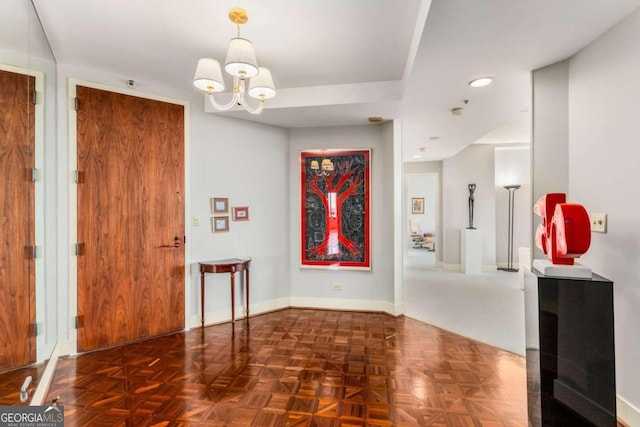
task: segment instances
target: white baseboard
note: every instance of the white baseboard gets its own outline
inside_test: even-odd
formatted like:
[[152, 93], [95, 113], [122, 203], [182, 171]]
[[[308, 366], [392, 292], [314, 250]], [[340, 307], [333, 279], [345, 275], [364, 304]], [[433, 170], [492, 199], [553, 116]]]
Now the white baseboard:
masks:
[[325, 298], [291, 297], [291, 307], [317, 308], [324, 309], [346, 310], [367, 311], [381, 311], [395, 316], [398, 313], [402, 313], [404, 309], [402, 304], [398, 305], [385, 301], [369, 300], [341, 299]]
[[628, 427], [640, 426], [640, 409], [637, 408], [623, 398], [617, 394], [617, 415], [618, 419], [625, 423]]
[[406, 306], [404, 303], [400, 303], [400, 304], [391, 305], [394, 307], [394, 312], [390, 313], [388, 313], [396, 317], [404, 315], [406, 311]]
[[[462, 271], [461, 269], [461, 265], [459, 264], [441, 264], [443, 269], [447, 270], [456, 271]], [[491, 272], [496, 271], [498, 266], [495, 264], [491, 265], [483, 265], [482, 267], [482, 271], [485, 272]]]
[[38, 380], [38, 384], [30, 402], [30, 406], [39, 406], [44, 404], [44, 400], [48, 392], [56, 370], [58, 360], [60, 356], [69, 353], [61, 353], [61, 350], [64, 345], [57, 344], [54, 348], [50, 357], [47, 363], [47, 365], [42, 375]]
[[62, 356], [67, 355], [76, 354], [77, 350], [77, 343], [76, 339], [72, 339], [65, 341], [61, 341], [57, 343], [56, 348], [58, 356]]
[[[255, 315], [285, 308], [291, 306], [291, 300], [289, 297], [285, 297], [264, 302], [256, 303], [250, 305], [250, 315]], [[231, 320], [231, 309], [229, 308], [205, 313], [205, 326], [228, 322]], [[191, 327], [200, 327], [201, 323], [200, 315], [195, 315], [191, 317]], [[237, 306], [235, 309], [236, 319], [244, 318], [244, 306]]]
[[291, 297], [284, 297], [280, 298], [263, 302], [252, 304], [250, 308], [251, 310], [250, 314], [260, 314], [282, 309], [291, 306]]
[[[508, 268], [508, 263], [506, 262], [497, 262], [496, 265], [496, 269], [499, 268]], [[519, 263], [513, 261], [512, 266], [515, 269], [519, 269]]]

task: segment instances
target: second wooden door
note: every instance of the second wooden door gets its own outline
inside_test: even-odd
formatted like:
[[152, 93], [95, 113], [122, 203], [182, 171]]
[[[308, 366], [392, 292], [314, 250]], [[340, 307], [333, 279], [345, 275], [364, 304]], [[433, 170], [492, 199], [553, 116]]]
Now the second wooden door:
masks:
[[35, 81], [34, 77], [18, 73], [0, 70], [0, 370], [17, 367], [35, 362], [35, 341], [34, 336], [35, 310], [35, 279], [33, 254], [34, 234], [34, 183], [31, 177], [31, 171], [34, 166], [34, 118], [35, 110], [32, 97]]

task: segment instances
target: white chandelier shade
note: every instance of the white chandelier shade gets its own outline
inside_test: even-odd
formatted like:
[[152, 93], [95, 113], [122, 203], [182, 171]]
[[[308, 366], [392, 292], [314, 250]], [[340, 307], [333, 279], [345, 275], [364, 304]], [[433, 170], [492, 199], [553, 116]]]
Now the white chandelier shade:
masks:
[[[229, 18], [238, 25], [238, 37], [231, 39], [228, 48], [224, 68], [225, 72], [233, 77], [233, 93], [229, 103], [221, 105], [215, 100], [214, 94], [223, 92], [225, 88], [221, 67], [217, 60], [210, 58], [203, 58], [199, 59], [193, 79], [193, 85], [197, 88], [208, 93], [211, 104], [218, 110], [228, 110], [239, 104], [248, 112], [254, 114], [260, 114], [264, 107], [264, 101], [277, 95], [271, 73], [267, 68], [258, 66], [254, 49], [252, 44], [249, 40], [239, 37], [239, 25], [243, 23], [248, 19], [244, 10], [235, 8], [230, 11]], [[248, 104], [245, 93], [259, 102], [258, 106], [254, 108]], [[248, 79], [248, 90], [246, 87]]]
[[268, 69], [263, 67], [259, 67], [259, 74], [255, 77], [250, 80], [248, 94], [252, 97], [258, 99], [264, 98], [265, 99], [273, 98], [276, 94], [274, 84], [272, 78], [271, 73]]
[[225, 87], [222, 76], [220, 65], [218, 61], [210, 58], [201, 58], [198, 62], [193, 81], [194, 86], [199, 89], [210, 93], [217, 92], [223, 92]]
[[258, 75], [259, 71], [253, 46], [249, 40], [241, 38], [232, 38], [230, 42], [227, 52], [225, 64], [225, 71], [229, 74], [235, 77], [243, 77], [250, 78]]

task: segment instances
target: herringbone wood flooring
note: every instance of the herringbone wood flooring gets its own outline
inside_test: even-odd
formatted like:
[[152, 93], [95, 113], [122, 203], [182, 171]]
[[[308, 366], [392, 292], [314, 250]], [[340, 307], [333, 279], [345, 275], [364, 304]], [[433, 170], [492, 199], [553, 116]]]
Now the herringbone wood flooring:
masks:
[[159, 337], [100, 351], [60, 359], [48, 398], [58, 397], [65, 408], [66, 426], [381, 426], [451, 426], [488, 427], [527, 426], [525, 359], [406, 317], [395, 318], [386, 314], [297, 309], [288, 309], [236, 322], [234, 336], [230, 323]]

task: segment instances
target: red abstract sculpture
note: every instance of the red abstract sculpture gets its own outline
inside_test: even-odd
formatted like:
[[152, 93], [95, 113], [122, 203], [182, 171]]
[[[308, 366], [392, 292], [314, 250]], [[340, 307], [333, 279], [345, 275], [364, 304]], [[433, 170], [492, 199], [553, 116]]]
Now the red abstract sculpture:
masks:
[[579, 257], [587, 251], [590, 245], [591, 232], [589, 216], [586, 210], [582, 205], [573, 203], [566, 203], [566, 195], [562, 193], [548, 193], [541, 197], [534, 205], [534, 212], [542, 218], [542, 222], [536, 230], [536, 244], [549, 258], [553, 264], [574, 265], [574, 259]]

